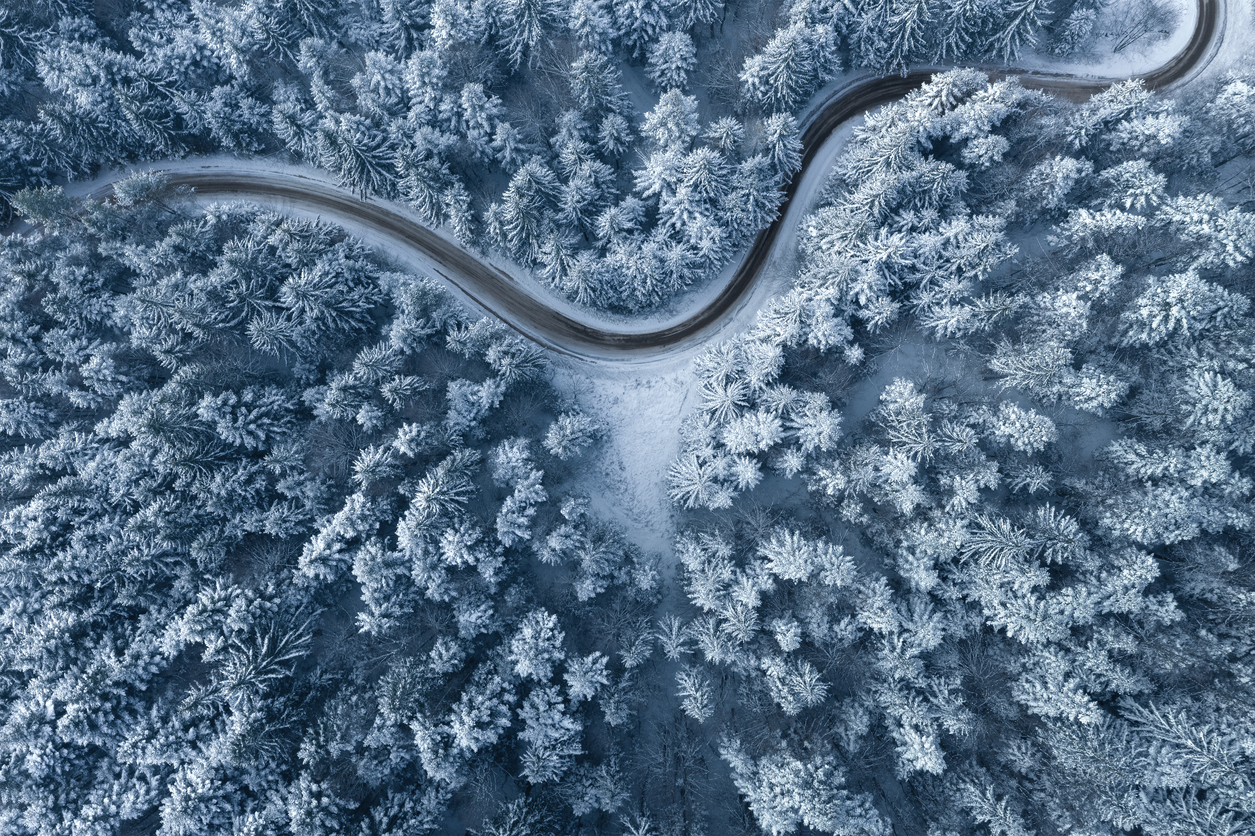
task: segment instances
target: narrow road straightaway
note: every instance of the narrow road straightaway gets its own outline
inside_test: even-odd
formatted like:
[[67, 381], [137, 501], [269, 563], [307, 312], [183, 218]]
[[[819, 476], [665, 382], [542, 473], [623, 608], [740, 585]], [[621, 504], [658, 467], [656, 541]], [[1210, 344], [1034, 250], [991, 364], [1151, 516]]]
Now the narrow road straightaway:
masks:
[[[164, 170], [173, 185], [191, 187], [200, 199], [265, 199], [330, 221], [345, 220], [417, 252], [436, 267], [435, 272], [468, 299], [527, 338], [560, 353], [588, 359], [646, 359], [665, 350], [698, 343], [715, 332], [759, 278], [787, 219], [785, 210], [825, 140], [849, 119], [908, 94], [944, 68], [925, 68], [900, 76], [860, 79], [840, 88], [812, 109], [802, 124], [803, 160], [801, 171], [790, 182], [778, 218], [758, 235], [724, 288], [707, 304], [679, 322], [653, 330], [611, 327], [593, 315], [582, 321], [575, 311], [560, 312], [505, 272], [421, 223], [403, 207], [387, 202], [361, 199], [348, 191], [304, 174], [296, 166], [273, 170], [249, 168], [231, 172], [220, 165], [183, 168], [175, 164]], [[1214, 56], [1221, 33], [1222, 0], [1197, 0], [1197, 22], [1186, 47], [1162, 66], [1138, 77], [1151, 89], [1163, 89], [1202, 68]], [[1092, 79], [1067, 75], [986, 68], [995, 77], [1016, 77], [1027, 87], [1082, 101], [1119, 79]]]

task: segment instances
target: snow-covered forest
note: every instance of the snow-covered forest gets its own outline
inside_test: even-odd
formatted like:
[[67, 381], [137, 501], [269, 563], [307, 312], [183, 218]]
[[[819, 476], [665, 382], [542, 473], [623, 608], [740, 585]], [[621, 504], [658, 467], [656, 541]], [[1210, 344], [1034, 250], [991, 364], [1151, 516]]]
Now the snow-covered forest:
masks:
[[[1255, 75], [1219, 72], [1165, 95], [1128, 80], [1074, 103], [974, 69], [952, 69], [861, 119], [841, 141], [820, 196], [786, 241], [788, 270], [749, 326], [662, 358], [684, 396], [633, 457], [672, 512], [643, 547], [622, 486], [605, 478], [635, 407], [597, 402], [606, 367], [545, 349], [453, 294], [442, 271], [404, 268], [375, 241], [279, 206], [206, 200], [159, 171], [160, 162], [214, 154], [320, 168], [361, 200], [397, 202], [483, 260], [514, 265], [597, 322], [647, 319], [718, 278], [778, 215], [802, 163], [801, 131], [822, 90], [863, 71], [897, 77], [924, 64], [1000, 66], [1074, 56], [1168, 36], [1166, 0], [768, 0], [33, 0], [0, 16], [0, 836], [983, 836], [1255, 833], [1255, 419]], [[626, 353], [625, 378], [653, 373]]]
[[[39, 235], [7, 238], [3, 253], [5, 346], [3, 429], [10, 441], [3, 463], [3, 731], [0, 735], [0, 825], [5, 833], [113, 832], [136, 826], [166, 834], [255, 833], [425, 832], [442, 823], [454, 794], [470, 786], [490, 801], [511, 781], [555, 788], [573, 816], [621, 802], [616, 755], [640, 694], [659, 579], [655, 564], [560, 486], [601, 430], [546, 389], [546, 362], [536, 349], [455, 305], [431, 282], [392, 273], [336, 230], [239, 207], [186, 214], [153, 176], [121, 183], [115, 203], [75, 203], [55, 192], [21, 193], [14, 206], [42, 226]], [[585, 716], [595, 710], [601, 722], [586, 734]]]
[[1249, 294], [1255, 218], [1249, 211], [1255, 87], [1232, 77], [1190, 113], [1125, 82], [1076, 107], [959, 69], [866, 119], [833, 171], [823, 205], [803, 224], [802, 265], [793, 287], [764, 310], [753, 332], [717, 346], [697, 361], [703, 407], [684, 426], [685, 451], [671, 467], [671, 497], [688, 508], [704, 508], [676, 545], [689, 612], [674, 622], [678, 693], [690, 718], [725, 728], [719, 751], [760, 826], [779, 835], [801, 824], [835, 833], [874, 832], [868, 799], [798, 788], [861, 777], [883, 795], [880, 814], [906, 832], [1075, 833], [1236, 833], [1248, 831], [1255, 813], [1255, 574], [1251, 558], [1255, 359]]
[[505, 254], [566, 297], [594, 307], [630, 311], [653, 308], [713, 274], [775, 216], [783, 183], [797, 168], [796, 112], [816, 90], [846, 67], [895, 72], [915, 62], [1010, 61], [1034, 43], [1067, 54], [1091, 36], [1097, 0], [974, 2], [966, 0], [793, 0], [784, 6], [747, 0], [435, 0], [279, 0], [87, 3], [83, 0], [42, 0], [0, 9], [0, 191], [87, 175], [103, 166], [212, 151], [285, 156], [326, 169], [355, 191], [401, 200], [469, 245]]

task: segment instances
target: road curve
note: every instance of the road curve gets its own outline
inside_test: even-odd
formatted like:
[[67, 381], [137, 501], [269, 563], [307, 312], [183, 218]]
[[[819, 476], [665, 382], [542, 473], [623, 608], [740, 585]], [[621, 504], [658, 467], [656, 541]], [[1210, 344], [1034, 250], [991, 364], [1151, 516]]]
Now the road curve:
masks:
[[[784, 209], [794, 196], [802, 176], [826, 139], [849, 118], [900, 98], [946, 68], [918, 69], [901, 76], [862, 79], [840, 88], [812, 109], [802, 125], [803, 162], [801, 172], [790, 182], [778, 218], [758, 235], [726, 285], [709, 303], [682, 321], [652, 330], [614, 327], [593, 317], [582, 322], [577, 311], [559, 311], [505, 272], [418, 222], [408, 210], [394, 204], [363, 199], [319, 179], [283, 171], [251, 170], [234, 172], [215, 167], [187, 170], [174, 167], [166, 172], [173, 184], [191, 187], [199, 197], [217, 199], [263, 199], [330, 220], [350, 219], [355, 227], [376, 233], [420, 254], [459, 293], [524, 336], [559, 353], [587, 359], [647, 359], [660, 351], [698, 342], [716, 330], [756, 282], [786, 221]], [[1223, 0], [1197, 0], [1197, 21], [1187, 45], [1164, 65], [1138, 77], [1149, 87], [1157, 90], [1179, 81], [1205, 66], [1218, 48]], [[986, 68], [994, 77], [1016, 77], [1026, 86], [1082, 101], [1117, 80], [1094, 79], [1058, 74]]]

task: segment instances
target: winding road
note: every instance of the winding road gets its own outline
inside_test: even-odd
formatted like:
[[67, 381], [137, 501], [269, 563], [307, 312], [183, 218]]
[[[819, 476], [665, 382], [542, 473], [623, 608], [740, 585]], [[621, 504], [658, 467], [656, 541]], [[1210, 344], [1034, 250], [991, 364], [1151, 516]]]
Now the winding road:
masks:
[[[560, 353], [589, 360], [643, 360], [669, 349], [696, 344], [712, 336], [749, 295], [787, 223], [796, 223], [785, 212], [825, 140], [849, 119], [908, 94], [944, 68], [923, 68], [902, 76], [860, 78], [840, 87], [814, 106], [802, 120], [803, 165], [786, 190], [786, 200], [775, 222], [761, 231], [717, 295], [707, 297], [699, 309], [668, 325], [617, 325], [596, 314], [584, 314], [570, 305], [557, 305], [533, 282], [519, 279], [421, 223], [413, 213], [397, 204], [360, 198], [308, 169], [277, 164], [245, 165], [225, 159], [217, 162], [189, 161], [158, 166], [175, 185], [192, 187], [198, 199], [251, 199], [343, 224], [353, 231], [382, 236], [402, 250], [408, 250], [463, 297], [529, 339]], [[1197, 0], [1197, 23], [1186, 46], [1164, 65], [1140, 77], [1149, 88], [1160, 89], [1189, 78], [1205, 67], [1217, 51], [1223, 31], [1223, 0]], [[1086, 99], [1117, 79], [1092, 79], [1068, 75], [986, 68], [995, 77], [1017, 77], [1025, 86], [1076, 99]]]

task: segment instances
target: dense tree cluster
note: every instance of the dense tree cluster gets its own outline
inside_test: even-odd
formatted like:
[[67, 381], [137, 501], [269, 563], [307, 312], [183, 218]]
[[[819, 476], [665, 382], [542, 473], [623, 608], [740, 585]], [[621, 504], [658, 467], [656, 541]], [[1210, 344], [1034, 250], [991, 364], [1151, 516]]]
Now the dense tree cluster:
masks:
[[770, 304], [751, 334], [716, 347], [698, 361], [703, 406], [685, 427], [685, 451], [671, 468], [673, 500], [708, 510], [677, 544], [690, 611], [669, 625], [680, 709], [726, 736], [720, 752], [760, 827], [774, 833], [793, 832], [798, 823], [833, 834], [884, 832], [888, 824], [938, 833], [1237, 833], [1255, 824], [1252, 528], [1255, 362], [1249, 275], [1255, 252], [1255, 217], [1234, 202], [1214, 173], [1251, 148], [1239, 126], [1255, 112], [1247, 81], [1233, 76], [1188, 110], [1126, 82], [1073, 107], [969, 71], [952, 71], [866, 120], [837, 164], [823, 204], [803, 225], [801, 267], [793, 288]]
[[[1, 107], [9, 118], [0, 127], [0, 189], [45, 185], [57, 176], [88, 174], [98, 166], [219, 149], [245, 154], [281, 151], [330, 171], [352, 189], [405, 201], [430, 223], [444, 225], [465, 243], [499, 249], [580, 303], [629, 309], [654, 306], [709, 273], [774, 216], [783, 182], [795, 170], [793, 123], [786, 115], [742, 121], [729, 116], [702, 124], [696, 98], [682, 92], [697, 56], [690, 30], [710, 25], [721, 12], [722, 3], [495, 3], [476, 0], [446, 3], [322, 3], [165, 6], [103, 16], [52, 8], [7, 14]], [[643, 63], [661, 94], [641, 119], [621, 83], [620, 61]], [[624, 164], [639, 152], [644, 165], [634, 170]]]
[[243, 834], [427, 833], [460, 814], [476, 825], [500, 803], [527, 796], [501, 812], [543, 822], [618, 808], [627, 792], [619, 762], [631, 729], [659, 577], [652, 563], [591, 511], [586, 498], [559, 491], [570, 459], [597, 439], [599, 427], [548, 391], [544, 357], [498, 325], [468, 315], [433, 283], [388, 271], [359, 244], [330, 228], [236, 206], [189, 215], [158, 179], [145, 177], [123, 182], [109, 202], [71, 202], [59, 191], [22, 192], [13, 198], [34, 229], [0, 241], [2, 351], [0, 365], [0, 492], [0, 833], [41, 834], [144, 832], [172, 836]]
[[281, 155], [322, 167], [354, 191], [400, 200], [471, 247], [500, 252], [576, 303], [629, 313], [658, 307], [713, 273], [772, 220], [801, 158], [797, 112], [844, 67], [896, 72], [913, 63], [1012, 58], [1034, 43], [1063, 54], [1091, 37], [1094, 0], [790, 0], [764, 17], [743, 0], [115, 0], [42, 0], [0, 10], [0, 206], [18, 231], [0, 240], [0, 836], [385, 836], [472, 832], [486, 836], [785, 834], [1237, 834], [1255, 829], [1255, 516], [1255, 330], [1251, 325], [1255, 82], [1231, 75], [1186, 107], [1126, 82], [1075, 106], [969, 70], [948, 72], [858, 126], [800, 235], [799, 272], [750, 330], [696, 360], [697, 400], [667, 485], [684, 523], [669, 563], [640, 551], [577, 489], [605, 428], [554, 388], [541, 350], [459, 307], [432, 281], [395, 272], [363, 244], [330, 227], [234, 204], [194, 211], [157, 175], [121, 180], [107, 199], [70, 200], [54, 183], [112, 165], [212, 151]]
[[[0, 16], [0, 194], [91, 173], [101, 166], [220, 150], [246, 155], [281, 152], [330, 171], [348, 188], [405, 201], [427, 222], [444, 226], [465, 243], [506, 253], [555, 289], [582, 304], [633, 311], [656, 306], [712, 273], [777, 215], [782, 185], [796, 169], [793, 112], [845, 63], [895, 69], [916, 60], [953, 60], [982, 53], [994, 38], [1016, 43], [1031, 38], [1046, 13], [1034, 5], [952, 4], [945, 11], [800, 2], [787, 5], [784, 26], [744, 63], [742, 95], [734, 107], [697, 104], [705, 95], [691, 80], [700, 56], [731, 54], [727, 45], [747, 41], [752, 9], [716, 0], [560, 0], [442, 0], [434, 3], [386, 0], [198, 3], [33, 3]], [[931, 46], [940, 15], [955, 32], [942, 47]], [[654, 84], [657, 100], [637, 92], [642, 75]]]
[[835, 77], [844, 65], [886, 72], [899, 72], [912, 65], [950, 64], [974, 60], [1013, 61], [1021, 52], [1036, 45], [1050, 46], [1055, 52], [1068, 53], [1088, 38], [1100, 5], [1089, 0], [1074, 0], [1060, 4], [1031, 0], [1015, 0], [1003, 3], [980, 3], [969, 0], [867, 0], [863, 2], [839, 2], [835, 0], [790, 0], [783, 11], [786, 20], [761, 50], [745, 59], [740, 76], [746, 100], [760, 107], [792, 111], [808, 99], [815, 90]]

